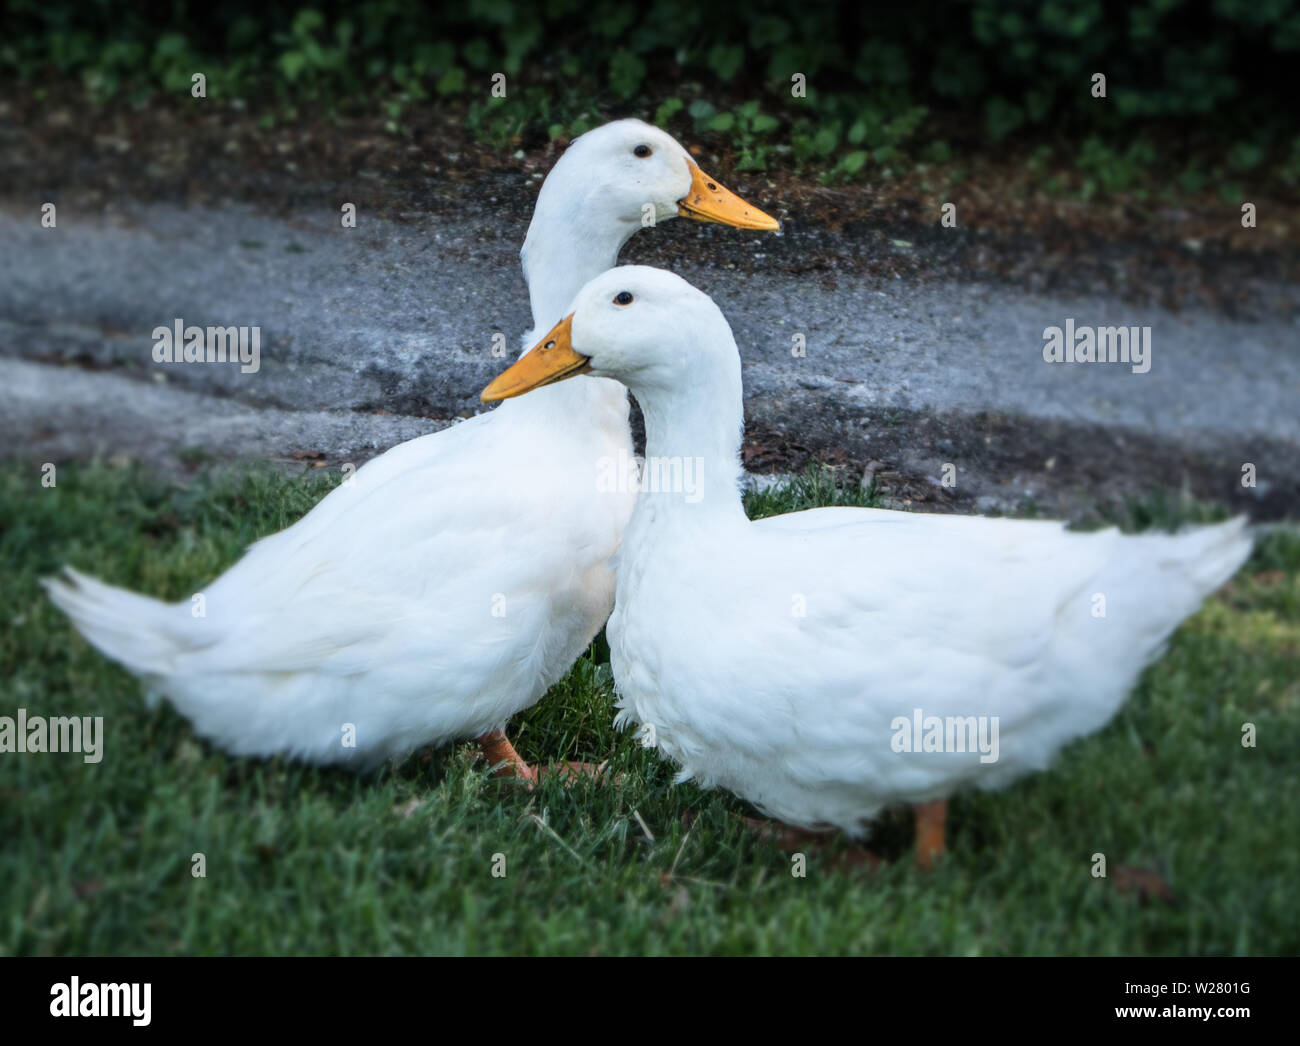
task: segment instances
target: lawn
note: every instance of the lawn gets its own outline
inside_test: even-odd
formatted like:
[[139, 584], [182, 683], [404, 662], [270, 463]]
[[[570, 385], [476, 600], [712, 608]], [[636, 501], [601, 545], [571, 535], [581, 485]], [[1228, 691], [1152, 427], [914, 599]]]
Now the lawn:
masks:
[[[166, 485], [133, 468], [60, 467], [56, 488], [44, 489], [35, 467], [0, 468], [0, 596], [9, 624], [0, 637], [0, 714], [104, 716], [104, 758], [94, 765], [73, 754], [0, 754], [0, 954], [794, 954], [1279, 954], [1300, 948], [1295, 906], [1300, 875], [1300, 805], [1295, 755], [1300, 749], [1300, 538], [1275, 532], [1236, 578], [1186, 624], [1108, 729], [1067, 749], [1052, 769], [1001, 793], [962, 796], [951, 805], [948, 854], [935, 871], [923, 874], [908, 860], [909, 819], [885, 820], [874, 845], [895, 860], [874, 871], [838, 867], [829, 855], [809, 854], [805, 878], [792, 875], [792, 858], [742, 828], [747, 806], [730, 796], [672, 784], [672, 768], [613, 728], [612, 681], [597, 644], [536, 708], [512, 722], [511, 734], [525, 759], [608, 758], [615, 777], [604, 785], [547, 783], [535, 791], [489, 777], [468, 746], [423, 753], [366, 778], [283, 763], [231, 759], [207, 746], [169, 709], [146, 710], [136, 681], [91, 649], [44, 598], [37, 580], [65, 563], [160, 597], [183, 598], [235, 560], [246, 544], [295, 520], [333, 482], [319, 470], [289, 477], [267, 470], [206, 473], [185, 485]], [[869, 497], [824, 475], [749, 500], [754, 514]], [[1096, 852], [1107, 856], [1107, 878], [1092, 876]], [[1256, 725], [1257, 747], [1240, 743], [1246, 722]], [[206, 877], [191, 875], [194, 854], [204, 854]]]

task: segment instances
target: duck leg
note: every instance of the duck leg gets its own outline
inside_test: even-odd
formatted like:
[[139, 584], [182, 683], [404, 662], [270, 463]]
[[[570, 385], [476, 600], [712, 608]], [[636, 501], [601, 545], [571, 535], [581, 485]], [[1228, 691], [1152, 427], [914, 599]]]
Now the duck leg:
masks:
[[554, 775], [560, 775], [567, 786], [574, 783], [580, 778], [586, 776], [599, 778], [604, 776], [607, 768], [607, 762], [596, 763], [573, 761], [567, 761], [560, 763], [553, 763], [538, 768], [539, 777], [548, 777]]
[[947, 807], [947, 800], [932, 801], [914, 806], [916, 862], [922, 869], [929, 870], [933, 867], [936, 858], [943, 855], [945, 848], [945, 826]]
[[567, 762], [534, 768], [529, 766], [518, 754], [503, 730], [494, 730], [476, 739], [489, 765], [495, 766], [494, 776], [520, 778], [532, 786], [538, 783], [541, 777], [559, 774], [568, 783], [572, 783], [580, 777], [586, 775], [598, 777], [604, 775], [606, 763]]
[[537, 772], [520, 757], [502, 730], [494, 730], [476, 740], [489, 764], [495, 767], [494, 776], [522, 778], [533, 785], [538, 779]]

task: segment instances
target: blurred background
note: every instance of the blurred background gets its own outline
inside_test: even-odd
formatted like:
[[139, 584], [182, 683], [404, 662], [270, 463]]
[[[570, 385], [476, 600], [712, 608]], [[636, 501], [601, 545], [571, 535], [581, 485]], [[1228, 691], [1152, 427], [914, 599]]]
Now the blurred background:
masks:
[[[604, 0], [477, 0], [452, 6], [405, 3], [72, 3], [14, 0], [0, 32], [0, 347], [11, 404], [2, 426], [6, 453], [40, 461], [101, 455], [184, 473], [215, 457], [352, 462], [477, 410], [477, 391], [500, 366], [489, 350], [498, 331], [512, 343], [530, 326], [516, 257], [540, 180], [570, 138], [607, 119], [630, 114], [659, 123], [695, 150], [703, 167], [786, 223], [779, 238], [677, 222], [631, 241], [623, 260], [673, 266], [714, 296], [732, 321], [746, 361], [749, 468], [784, 474], [813, 461], [871, 475], [901, 499], [943, 507], [1088, 513], [1090, 503], [1165, 487], [1283, 517], [1300, 500], [1300, 340], [1297, 336], [1300, 147], [1288, 70], [1300, 53], [1300, 3], [1244, 2], [797, 4], [759, 0], [742, 8], [664, 0], [638, 7]], [[188, 323], [261, 326], [261, 371], [153, 365], [149, 331], [180, 316]], [[1042, 363], [1043, 328], [1074, 323], [1152, 327], [1152, 370]], [[935, 486], [944, 462], [960, 464], [957, 489]], [[357, 229], [340, 229], [340, 206], [357, 206]], [[44, 203], [57, 207], [57, 233], [40, 225]], [[1258, 465], [1255, 488], [1240, 485], [1242, 462]], [[794, 333], [806, 339], [807, 358], [791, 357]]]

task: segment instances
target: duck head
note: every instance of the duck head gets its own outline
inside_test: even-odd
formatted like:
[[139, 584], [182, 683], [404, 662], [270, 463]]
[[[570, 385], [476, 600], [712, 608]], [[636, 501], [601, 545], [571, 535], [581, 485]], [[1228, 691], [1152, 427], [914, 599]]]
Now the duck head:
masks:
[[643, 266], [623, 266], [610, 269], [588, 282], [574, 299], [568, 315], [543, 336], [530, 351], [487, 386], [480, 396], [485, 403], [503, 400], [582, 374], [615, 379], [639, 395], [646, 391], [681, 389], [690, 385], [692, 376], [703, 372], [728, 384], [739, 384], [739, 359], [729, 325], [713, 300], [682, 278], [665, 270]]
[[629, 235], [636, 230], [678, 216], [757, 230], [778, 230], [779, 222], [731, 192], [700, 169], [686, 149], [669, 134], [638, 119], [621, 119], [596, 128], [575, 139], [554, 167], [543, 186], [537, 204], [538, 214], [580, 215], [590, 225], [617, 225]]

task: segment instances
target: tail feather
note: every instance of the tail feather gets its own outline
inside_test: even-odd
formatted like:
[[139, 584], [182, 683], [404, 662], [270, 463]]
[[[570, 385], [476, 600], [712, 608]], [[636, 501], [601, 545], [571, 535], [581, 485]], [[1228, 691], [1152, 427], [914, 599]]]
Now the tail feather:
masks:
[[52, 602], [62, 610], [86, 639], [105, 655], [139, 675], [162, 675], [169, 671], [173, 659], [183, 648], [170, 627], [178, 613], [176, 607], [148, 597], [109, 585], [65, 566], [61, 576], [46, 578], [41, 582]]
[[1253, 547], [1253, 540], [1247, 530], [1246, 516], [1239, 516], [1223, 523], [1186, 530], [1176, 535], [1176, 543], [1172, 546], [1169, 566], [1182, 572], [1196, 589], [1197, 603], [1226, 583], [1249, 557]]
[[[1122, 552], [1110, 565], [1099, 588], [1116, 595], [1112, 604], [1119, 620], [1129, 621], [1139, 632], [1121, 631], [1113, 632], [1117, 654], [1140, 654], [1139, 666], [1153, 662], [1163, 654], [1169, 637], [1182, 621], [1197, 611], [1207, 597], [1229, 580], [1251, 554], [1253, 541], [1246, 529], [1246, 517], [1238, 517], [1224, 523], [1184, 529], [1175, 534], [1145, 534], [1123, 539]], [[1135, 635], [1144, 634], [1144, 642], [1134, 642]]]

